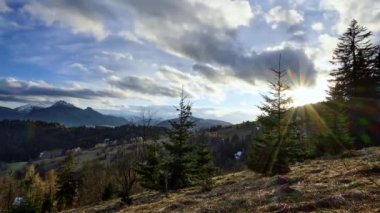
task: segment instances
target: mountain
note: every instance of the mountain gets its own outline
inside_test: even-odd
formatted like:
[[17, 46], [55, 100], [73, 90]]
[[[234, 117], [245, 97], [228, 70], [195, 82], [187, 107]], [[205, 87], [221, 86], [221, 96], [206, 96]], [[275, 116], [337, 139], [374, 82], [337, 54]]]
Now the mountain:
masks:
[[112, 116], [108, 115], [104, 115], [90, 108], [83, 109], [76, 107], [72, 104], [68, 103], [64, 101], [58, 101], [51, 106], [46, 108], [31, 105], [27, 105], [23, 106], [13, 109], [2, 107], [0, 107], [0, 120], [30, 120], [50, 122], [59, 123], [63, 124], [69, 127], [90, 125], [88, 126], [120, 126], [128, 123], [127, 120], [121, 117]]
[[[193, 128], [197, 130], [204, 129], [205, 129], [217, 126], [228, 126], [232, 125], [231, 123], [219, 120], [209, 119], [203, 119], [195, 117], [192, 117], [194, 122], [195, 122], [195, 127]], [[168, 119], [170, 120], [165, 120], [158, 123], [157, 126], [162, 127], [169, 128], [171, 127], [170, 122], [175, 120], [177, 119]]]
[[21, 113], [16, 110], [9, 108], [4, 107], [0, 107], [0, 120], [11, 120], [18, 119], [21, 115]]
[[22, 106], [21, 106], [14, 109], [15, 110], [20, 113], [28, 113], [32, 111], [32, 110], [44, 108], [42, 107], [29, 104], [27, 104]]

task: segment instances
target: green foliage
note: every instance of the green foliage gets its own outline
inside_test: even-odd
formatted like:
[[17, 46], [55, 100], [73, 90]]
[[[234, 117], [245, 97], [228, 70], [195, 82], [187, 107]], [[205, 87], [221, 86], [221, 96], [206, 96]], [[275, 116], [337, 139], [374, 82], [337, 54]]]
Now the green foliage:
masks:
[[58, 203], [58, 207], [60, 210], [69, 207], [71, 207], [74, 203], [77, 193], [77, 187], [78, 183], [75, 177], [74, 168], [75, 170], [75, 162], [73, 157], [71, 156], [67, 156], [64, 160], [61, 167], [59, 168], [58, 173], [57, 187], [56, 198]]
[[19, 205], [13, 205], [9, 211], [9, 213], [38, 213], [42, 212], [41, 205], [37, 202], [31, 199], [26, 198], [25, 197]]
[[140, 183], [143, 187], [155, 190], [166, 192], [170, 189], [177, 189], [199, 184], [210, 187], [212, 185], [211, 180], [214, 170], [211, 156], [204, 143], [193, 143], [190, 141], [192, 134], [192, 129], [194, 125], [191, 114], [191, 107], [189, 103], [186, 103], [186, 98], [182, 92], [180, 103], [177, 111], [179, 112], [178, 119], [170, 121], [172, 128], [167, 132], [171, 142], [164, 142], [162, 148], [158, 143], [148, 146], [142, 163], [139, 163], [136, 170], [140, 178]]
[[172, 120], [170, 123], [172, 128], [168, 131], [168, 135], [170, 139], [170, 143], [164, 143], [164, 147], [167, 152], [168, 156], [168, 168], [170, 168], [168, 175], [168, 184], [170, 189], [177, 189], [186, 187], [190, 186], [194, 184], [193, 164], [193, 144], [191, 144], [189, 140], [192, 133], [191, 130], [195, 125], [192, 119], [191, 106], [189, 103], [186, 103], [186, 97], [182, 92], [181, 98], [179, 106], [176, 110], [179, 112], [178, 116], [178, 120]]
[[143, 162], [138, 164], [136, 171], [139, 175], [140, 179], [139, 181], [140, 185], [146, 188], [164, 192], [165, 190], [165, 163], [164, 156], [160, 153], [161, 147], [157, 142], [146, 147], [146, 153]]
[[[368, 31], [366, 27], [360, 26], [356, 20], [352, 20], [347, 30], [340, 36], [338, 45], [334, 51], [334, 56], [332, 62], [337, 68], [330, 73], [332, 85], [329, 92], [331, 101], [339, 101], [347, 106], [346, 115], [335, 116], [341, 124], [346, 118], [349, 123], [349, 127], [355, 143], [356, 148], [360, 148], [369, 145], [375, 145], [373, 142], [377, 140], [378, 134], [374, 129], [379, 128], [380, 124], [374, 117], [378, 110], [377, 101], [379, 97], [380, 85], [380, 52], [379, 48], [372, 45], [371, 40], [372, 32]], [[347, 136], [343, 131], [340, 136], [340, 140], [348, 140]]]
[[211, 154], [208, 149], [207, 145], [203, 142], [202, 141], [195, 144], [195, 153], [194, 171], [198, 174], [196, 177], [197, 184], [200, 184], [203, 188], [203, 189], [207, 191], [211, 190], [212, 184], [212, 178], [214, 174], [215, 170], [215, 168], [212, 161], [212, 157]]
[[265, 102], [259, 107], [263, 113], [263, 114], [258, 120], [260, 131], [254, 143], [252, 144], [248, 158], [247, 165], [253, 171], [267, 175], [272, 175], [289, 171], [289, 159], [288, 153], [292, 146], [294, 146], [295, 124], [292, 117], [292, 112], [289, 108], [289, 104], [292, 102], [291, 98], [286, 97], [285, 92], [290, 88], [284, 80], [285, 71], [281, 69], [281, 55], [280, 57], [278, 70], [272, 69], [275, 76], [275, 81], [269, 82], [270, 90], [269, 95], [264, 95], [263, 97]]

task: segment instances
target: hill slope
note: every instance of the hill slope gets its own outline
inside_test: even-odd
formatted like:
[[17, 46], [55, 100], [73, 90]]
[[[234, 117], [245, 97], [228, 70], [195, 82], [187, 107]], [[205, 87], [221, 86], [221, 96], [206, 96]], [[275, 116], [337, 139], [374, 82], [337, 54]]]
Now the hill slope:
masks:
[[134, 197], [135, 204], [129, 207], [121, 206], [117, 200], [109, 201], [97, 206], [86, 207], [69, 211], [67, 212], [333, 212], [380, 212], [380, 187], [375, 185], [380, 183], [380, 147], [356, 151], [345, 155], [345, 159], [314, 160], [292, 166], [292, 172], [285, 176], [262, 177], [250, 171], [246, 171], [215, 177], [215, 186], [210, 192], [201, 192], [199, 187], [189, 188], [170, 193], [169, 197], [156, 193], [141, 194]]
[[[218, 126], [228, 126], [232, 125], [231, 123], [219, 120], [209, 119], [203, 119], [195, 117], [193, 117], [193, 121], [195, 122], [195, 129], [199, 130], [200, 129], [204, 129], [213, 127]], [[170, 120], [165, 120], [158, 123], [157, 126], [162, 127], [169, 128], [171, 127], [170, 122], [175, 120], [177, 119], [168, 119]]]

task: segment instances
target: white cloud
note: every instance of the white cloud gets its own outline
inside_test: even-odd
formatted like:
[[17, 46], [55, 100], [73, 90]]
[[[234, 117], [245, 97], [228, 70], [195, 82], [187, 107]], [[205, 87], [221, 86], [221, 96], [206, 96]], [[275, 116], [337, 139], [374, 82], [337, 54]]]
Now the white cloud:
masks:
[[339, 13], [340, 19], [336, 26], [339, 33], [343, 33], [347, 28], [352, 19], [356, 19], [359, 23], [359, 24], [363, 25], [367, 27], [372, 31], [380, 31], [380, 1], [376, 0], [332, 0], [322, 0], [320, 4], [322, 9], [331, 10], [337, 11]]
[[144, 44], [143, 43], [138, 37], [138, 36], [131, 32], [127, 31], [122, 31], [117, 34], [117, 35], [126, 40], [129, 41], [140, 44]]
[[304, 4], [305, 0], [289, 0], [290, 5], [294, 7], [296, 7], [300, 5]]
[[114, 52], [102, 51], [102, 54], [108, 56], [112, 57], [113, 58], [118, 61], [121, 60], [125, 59], [129, 60], [133, 60], [133, 56], [131, 54], [127, 53]]
[[335, 49], [338, 42], [338, 40], [337, 38], [332, 36], [328, 34], [321, 34], [318, 39], [321, 45], [321, 48], [327, 53], [331, 53], [331, 55], [334, 49]]
[[24, 11], [36, 17], [44, 22], [48, 26], [50, 26], [57, 23], [65, 27], [70, 27], [74, 34], [82, 33], [80, 34], [89, 34], [98, 40], [102, 40], [107, 37], [107, 32], [100, 19], [95, 19], [97, 18], [87, 16], [78, 10], [73, 9], [69, 7], [62, 6], [61, 4], [42, 4], [38, 2], [33, 2], [22, 7]]
[[320, 31], [324, 30], [324, 26], [323, 23], [319, 22], [312, 24], [312, 29], [319, 32]]
[[323, 34], [319, 35], [318, 39], [320, 46], [319, 50], [315, 51], [315, 61], [314, 61], [317, 67], [315, 67], [319, 70], [324, 71], [333, 69], [332, 68], [332, 64], [328, 61], [332, 60], [333, 54], [334, 49], [336, 48], [338, 42], [338, 38], [332, 36], [328, 34]]
[[300, 13], [293, 9], [288, 10], [280, 6], [275, 6], [277, 7], [272, 8], [265, 17], [267, 23], [272, 24], [272, 28], [277, 28], [278, 24], [283, 23], [290, 25], [293, 25], [298, 24], [304, 21], [303, 15], [300, 14]]
[[80, 70], [84, 72], [88, 72], [89, 70], [86, 66], [80, 63], [73, 63], [68, 67]]
[[101, 65], [99, 65], [98, 68], [101, 73], [106, 74], [110, 74], [114, 73], [114, 71], [105, 67]]
[[207, 9], [210, 13], [200, 14], [202, 13], [197, 14], [198, 18], [202, 17], [205, 23], [210, 23], [216, 25], [221, 25], [218, 27], [223, 28], [234, 29], [243, 26], [248, 26], [250, 22], [254, 15], [251, 10], [251, 8], [248, 1], [242, 0], [235, 1], [227, 0], [210, 0], [206, 1], [202, 0], [189, 0], [194, 7], [198, 4], [203, 4]]

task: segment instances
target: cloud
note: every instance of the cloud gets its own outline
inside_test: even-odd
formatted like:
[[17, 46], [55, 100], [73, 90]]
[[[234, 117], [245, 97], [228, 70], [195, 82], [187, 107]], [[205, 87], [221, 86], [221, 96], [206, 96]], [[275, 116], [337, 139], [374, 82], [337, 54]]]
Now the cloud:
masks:
[[114, 71], [107, 68], [101, 65], [99, 65], [98, 68], [101, 73], [106, 74], [110, 74], [114, 73]]
[[[135, 33], [146, 40], [152, 42], [165, 51], [174, 55], [194, 60], [197, 65], [196, 68], [198, 72], [211, 79], [223, 73], [216, 73], [209, 66], [217, 67], [225, 70], [228, 75], [237, 77], [253, 84], [255, 80], [267, 80], [267, 70], [277, 64], [278, 55], [281, 51], [273, 52], [263, 52], [259, 53], [253, 52], [247, 53], [244, 47], [240, 45], [236, 38], [237, 30], [241, 27], [248, 26], [255, 18], [248, 1], [232, 1], [228, 0], [218, 1], [204, 1], [192, 0], [180, 1], [158, 0], [153, 4], [148, 0], [131, 0], [127, 2], [134, 10], [136, 14], [135, 25]], [[315, 72], [312, 62], [306, 56], [302, 50], [291, 49], [290, 48], [282, 50], [289, 64], [296, 73], [305, 72], [304, 76], [313, 77]], [[294, 25], [303, 21], [303, 17], [297, 12], [292, 10], [288, 11], [279, 8], [280, 18], [285, 20], [269, 18], [269, 21], [278, 23], [284, 21]], [[203, 64], [208, 66], [198, 66]], [[315, 79], [310, 79], [311, 83]], [[216, 8], [224, 8], [219, 10]]]
[[353, 0], [333, 0], [335, 1], [327, 0], [322, 0], [320, 4], [321, 8], [327, 10], [337, 11], [339, 15], [339, 21], [336, 26], [339, 33], [343, 33], [347, 29], [349, 24], [353, 20], [351, 19], [356, 19], [360, 24], [365, 26], [369, 28], [370, 30], [375, 31], [380, 31], [380, 1], [366, 0], [359, 0], [361, 1]]
[[122, 90], [126, 90], [125, 89], [142, 94], [155, 95], [170, 97], [178, 97], [180, 92], [179, 90], [180, 89], [163, 86], [156, 82], [154, 79], [146, 77], [128, 76], [123, 78], [119, 78], [115, 76], [111, 77], [108, 81], [109, 84]]
[[273, 75], [269, 69], [273, 68], [277, 69], [279, 57], [281, 53], [282, 58], [281, 62], [282, 66], [282, 69], [289, 69], [295, 72], [296, 76], [302, 77], [304, 82], [310, 85], [314, 84], [315, 82], [316, 73], [313, 62], [309, 60], [304, 51], [299, 49], [295, 49], [288, 47], [283, 48], [285, 49], [280, 49], [270, 50], [264, 51], [258, 54], [254, 53], [244, 61], [247, 63], [243, 63], [239, 66], [243, 66], [234, 74], [238, 77], [247, 81], [262, 80], [272, 79]]
[[194, 64], [192, 68], [195, 71], [199, 74], [212, 82], [225, 83], [226, 83], [228, 79], [227, 74], [210, 65], [202, 64]]
[[89, 72], [89, 69], [84, 65], [80, 63], [73, 63], [68, 67], [75, 69], [80, 70], [84, 72]]
[[5, 0], [0, 0], [0, 13], [3, 12], [7, 12], [11, 11], [11, 8], [8, 7]]
[[108, 33], [105, 28], [102, 22], [102, 15], [109, 13], [104, 6], [97, 1], [90, 1], [92, 2], [84, 1], [69, 0], [67, 1], [33, 1], [30, 3], [25, 5], [22, 10], [27, 13], [40, 20], [49, 27], [57, 23], [65, 27], [69, 27], [72, 31], [75, 34], [79, 33], [84, 34], [88, 34], [92, 36], [98, 40], [102, 40], [107, 37]]
[[318, 32], [323, 30], [324, 29], [324, 25], [320, 22], [315, 22], [317, 23], [312, 24], [311, 28], [315, 31], [317, 31]]
[[288, 10], [280, 6], [275, 6], [277, 7], [272, 8], [265, 17], [266, 20], [268, 24], [272, 24], [273, 29], [277, 28], [278, 24], [283, 23], [284, 23], [290, 26], [297, 24], [298, 24], [304, 21], [303, 15], [302, 15], [295, 10], [293, 9]]
[[143, 40], [142, 42], [138, 37], [138, 36], [131, 32], [127, 31], [122, 31], [118, 33], [117, 34], [117, 35], [126, 40], [129, 41], [139, 44], [143, 44]]
[[166, 65], [159, 67], [159, 73], [163, 75], [165, 78], [171, 82], [178, 83], [180, 84], [184, 82], [182, 81], [187, 81], [192, 80], [191, 76], [190, 75], [172, 67], [167, 65]]
[[9, 97], [19, 98], [20, 97], [68, 97], [84, 99], [95, 99], [104, 97], [113, 98], [124, 98], [127, 96], [125, 94], [120, 92], [108, 90], [93, 90], [89, 89], [81, 88], [77, 86], [73, 88], [73, 86], [69, 87], [64, 87], [62, 86], [49, 84], [43, 81], [26, 81], [20, 80], [13, 78], [9, 77], [0, 79], [0, 95], [4, 97], [8, 96]]
[[112, 57], [113, 59], [118, 61], [126, 59], [129, 60], [133, 60], [133, 56], [131, 54], [127, 53], [114, 52], [102, 51], [102, 54], [108, 56]]

